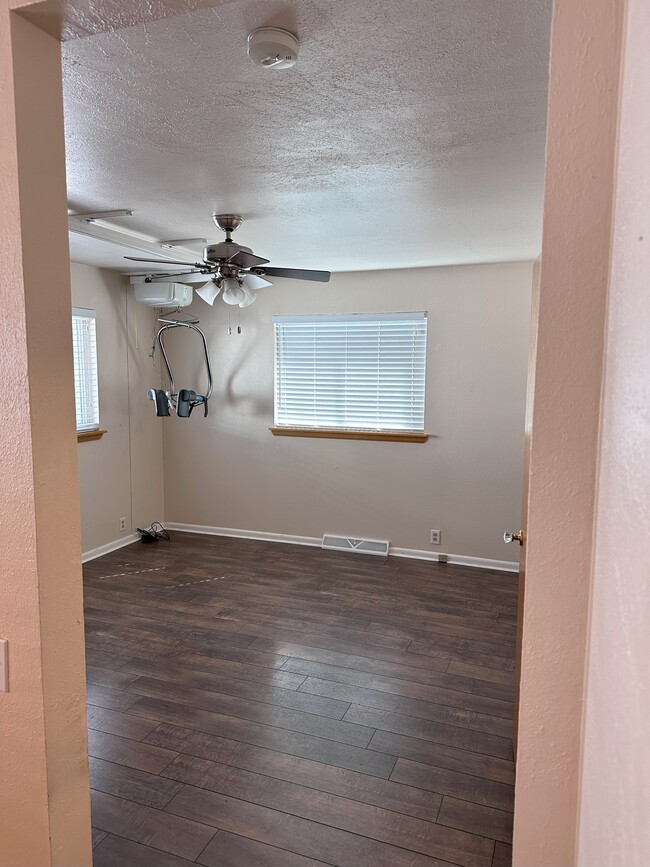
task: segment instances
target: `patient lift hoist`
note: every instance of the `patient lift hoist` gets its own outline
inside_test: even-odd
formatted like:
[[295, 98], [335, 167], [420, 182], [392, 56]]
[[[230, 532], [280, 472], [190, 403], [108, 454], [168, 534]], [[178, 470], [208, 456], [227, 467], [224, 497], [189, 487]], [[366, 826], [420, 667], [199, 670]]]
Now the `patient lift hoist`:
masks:
[[[208, 401], [212, 393], [213, 387], [212, 375], [206, 338], [201, 329], [197, 327], [198, 320], [179, 320], [159, 318], [159, 322], [165, 323], [159, 329], [154, 337], [150, 355], [153, 359], [157, 342], [169, 381], [169, 389], [158, 389], [152, 388], [148, 390], [147, 397], [154, 402], [157, 416], [161, 417], [170, 416], [173, 410], [178, 417], [188, 418], [196, 406], [203, 406], [205, 418], [208, 414]], [[207, 389], [205, 394], [199, 394], [191, 389], [184, 388], [176, 392], [173, 374], [165, 348], [162, 335], [167, 331], [176, 328], [187, 328], [198, 334], [202, 342], [203, 353], [207, 377]]]

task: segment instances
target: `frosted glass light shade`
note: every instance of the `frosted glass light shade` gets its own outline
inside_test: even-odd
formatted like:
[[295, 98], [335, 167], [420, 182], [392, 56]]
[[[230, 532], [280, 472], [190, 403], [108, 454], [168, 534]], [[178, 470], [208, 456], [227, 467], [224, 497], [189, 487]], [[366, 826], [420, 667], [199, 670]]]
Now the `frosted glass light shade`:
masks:
[[253, 291], [245, 286], [242, 287], [244, 295], [244, 299], [239, 302], [239, 307], [244, 308], [249, 306], [254, 303], [257, 298], [257, 293]]
[[213, 305], [215, 300], [219, 294], [220, 288], [212, 279], [202, 286], [195, 289], [197, 295], [210, 305]]
[[223, 282], [223, 300], [226, 304], [233, 305], [239, 305], [245, 298], [244, 290], [239, 284], [238, 280], [234, 278], [226, 278]]

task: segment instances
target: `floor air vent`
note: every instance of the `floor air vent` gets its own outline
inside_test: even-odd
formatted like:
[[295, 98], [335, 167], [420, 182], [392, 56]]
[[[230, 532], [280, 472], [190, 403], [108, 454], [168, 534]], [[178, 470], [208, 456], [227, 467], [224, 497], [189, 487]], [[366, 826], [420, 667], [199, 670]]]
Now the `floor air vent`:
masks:
[[324, 534], [322, 542], [322, 548], [326, 549], [353, 552], [384, 556], [388, 556], [389, 540], [382, 540], [360, 539]]

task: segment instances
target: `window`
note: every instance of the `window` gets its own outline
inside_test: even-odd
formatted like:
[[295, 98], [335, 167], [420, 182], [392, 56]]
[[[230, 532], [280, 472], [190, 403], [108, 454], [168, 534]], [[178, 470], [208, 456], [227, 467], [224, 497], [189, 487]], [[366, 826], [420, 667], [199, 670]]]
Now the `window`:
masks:
[[78, 431], [96, 431], [99, 427], [99, 409], [95, 311], [90, 309], [73, 308], [72, 324], [74, 364], [75, 401], [76, 407], [76, 425]]
[[427, 323], [426, 312], [409, 313], [302, 316], [274, 316], [275, 338], [275, 432], [280, 432], [283, 427], [323, 429], [339, 431], [409, 432], [421, 434], [424, 430], [425, 377]]

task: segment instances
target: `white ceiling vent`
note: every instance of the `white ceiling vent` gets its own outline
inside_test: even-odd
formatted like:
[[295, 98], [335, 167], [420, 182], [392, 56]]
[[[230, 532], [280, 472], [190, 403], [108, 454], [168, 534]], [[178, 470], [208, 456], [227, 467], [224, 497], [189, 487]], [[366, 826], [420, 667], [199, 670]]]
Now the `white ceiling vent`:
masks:
[[389, 544], [389, 540], [382, 540], [362, 539], [324, 534], [322, 542], [322, 548], [325, 549], [371, 554], [386, 557], [388, 554]]

